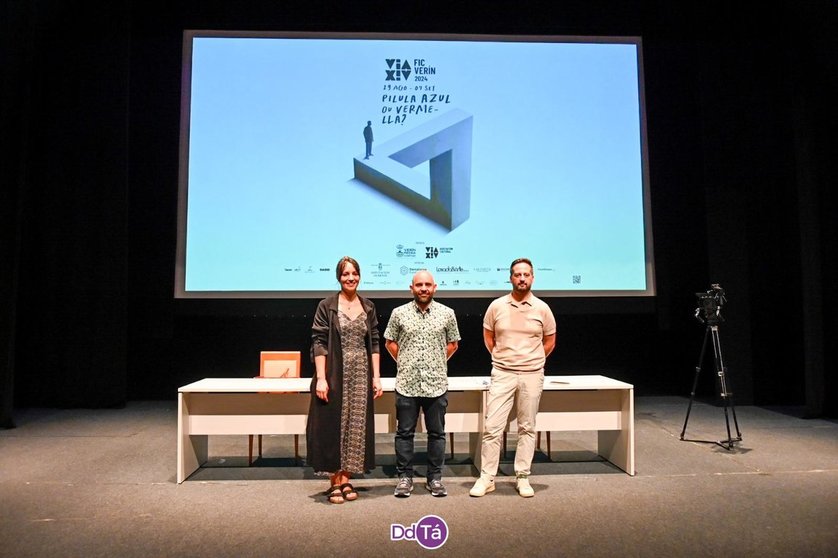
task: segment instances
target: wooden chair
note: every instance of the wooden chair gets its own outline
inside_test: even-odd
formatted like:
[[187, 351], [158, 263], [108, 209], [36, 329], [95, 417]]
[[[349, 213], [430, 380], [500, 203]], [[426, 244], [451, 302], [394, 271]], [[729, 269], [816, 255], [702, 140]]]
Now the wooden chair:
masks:
[[[258, 378], [299, 378], [301, 357], [299, 351], [262, 351], [260, 355], [260, 372]], [[253, 441], [254, 435], [249, 435], [248, 450], [248, 464], [252, 466], [253, 458]], [[295, 459], [299, 460], [299, 435], [294, 434], [294, 451]], [[262, 457], [262, 434], [258, 435], [258, 457]]]
[[[552, 458], [551, 457], [551, 435], [550, 431], [546, 431], [547, 455], [548, 459]], [[541, 449], [541, 434], [540, 430], [537, 434], [537, 442], [536, 449]]]

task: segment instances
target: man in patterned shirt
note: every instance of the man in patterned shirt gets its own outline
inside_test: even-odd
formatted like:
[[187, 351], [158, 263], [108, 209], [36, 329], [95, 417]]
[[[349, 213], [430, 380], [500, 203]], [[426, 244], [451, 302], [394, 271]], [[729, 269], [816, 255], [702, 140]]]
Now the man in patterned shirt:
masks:
[[447, 492], [441, 480], [446, 448], [445, 429], [445, 415], [447, 404], [447, 361], [457, 349], [460, 338], [454, 310], [432, 299], [437, 287], [429, 271], [420, 271], [414, 275], [410, 289], [415, 300], [394, 309], [384, 334], [387, 350], [397, 362], [397, 373], [395, 390], [397, 425], [395, 448], [399, 481], [394, 492], [395, 497], [409, 497], [413, 489], [414, 434], [421, 408], [428, 433], [427, 440], [428, 467], [425, 487], [436, 497], [446, 496]]

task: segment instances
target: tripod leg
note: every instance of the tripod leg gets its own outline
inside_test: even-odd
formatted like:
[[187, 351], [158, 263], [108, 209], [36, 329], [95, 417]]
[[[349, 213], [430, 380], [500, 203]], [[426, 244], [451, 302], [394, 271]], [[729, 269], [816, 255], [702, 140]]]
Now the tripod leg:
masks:
[[726, 421], [727, 440], [719, 444], [729, 450], [731, 450], [734, 441], [731, 436], [730, 423], [728, 413], [728, 402], [726, 398], [724, 403], [725, 423]]
[[732, 395], [730, 399], [730, 400], [732, 416], [733, 416], [734, 423], [738, 440], [741, 441], [742, 437], [741, 432], [740, 432], [737, 419], [734, 405]]
[[[717, 354], [717, 367], [719, 371], [720, 379], [722, 386], [722, 393], [725, 403], [725, 413], [728, 430], [728, 435], [729, 445], [734, 441], [741, 441], [742, 437], [739, 428], [733, 400], [733, 394], [728, 391], [726, 383], [727, 369], [724, 365], [721, 350], [721, 344], [717, 325], [714, 337], [714, 353]], [[737, 435], [736, 439], [731, 438], [729, 422], [727, 415], [728, 404], [729, 404]]]
[[705, 331], [705, 335], [703, 341], [701, 350], [699, 354], [698, 364], [695, 369], [695, 375], [689, 402], [682, 431], [679, 439], [684, 440], [687, 425], [690, 415], [691, 409], [695, 396], [699, 379], [700, 372], [702, 368], [707, 345], [708, 337], [710, 333], [710, 326], [708, 326]]
[[[733, 418], [735, 428], [737, 436], [735, 441], [741, 441], [742, 437], [741, 433], [739, 429], [733, 398], [733, 394], [729, 392], [727, 400], [729, 401], [731, 413]], [[730, 432], [729, 437], [730, 439]]]
[[726, 384], [725, 369], [721, 352], [721, 347], [718, 329], [718, 326], [711, 326], [713, 342], [714, 356], [714, 360], [719, 381], [720, 396], [726, 401], [729, 395]]
[[[721, 395], [723, 400], [727, 435], [727, 440], [718, 444], [731, 451], [734, 441], [741, 441], [741, 434], [738, 427], [738, 421], [736, 420], [735, 409], [733, 406], [732, 393], [729, 392], [726, 382], [726, 368], [723, 362], [718, 326], [712, 326], [714, 353], [714, 358], [718, 376]], [[729, 405], [733, 416], [737, 434], [736, 440], [731, 436], [730, 422], [728, 410]]]

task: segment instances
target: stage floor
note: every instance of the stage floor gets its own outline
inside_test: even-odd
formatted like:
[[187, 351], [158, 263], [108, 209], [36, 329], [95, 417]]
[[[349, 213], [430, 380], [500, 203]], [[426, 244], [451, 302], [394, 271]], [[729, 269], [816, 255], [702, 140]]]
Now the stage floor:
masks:
[[[434, 555], [491, 557], [523, 552], [529, 556], [836, 556], [838, 526], [838, 424], [832, 421], [800, 419], [790, 410], [742, 407], [736, 409], [743, 440], [732, 452], [715, 445], [679, 441], [688, 400], [676, 397], [636, 397], [635, 421], [637, 477], [631, 477], [596, 455], [596, 433], [552, 433], [552, 452], [548, 457], [544, 435], [534, 461], [532, 483], [537, 496], [525, 500], [515, 493], [512, 466], [516, 436], [511, 434], [495, 492], [478, 499], [467, 496], [476, 473], [468, 456], [468, 434], [455, 435], [455, 457], [447, 462], [444, 473], [449, 497], [432, 498], [419, 477], [413, 497], [399, 500], [392, 496], [395, 475], [392, 434], [377, 436], [378, 468], [355, 482], [360, 500], [338, 506], [327, 504], [322, 494], [327, 485], [293, 457], [293, 436], [265, 436], [263, 457], [247, 467], [247, 436], [209, 438], [209, 462], [181, 485], [176, 484], [176, 402], [134, 402], [119, 410], [24, 409], [15, 413], [16, 429], [0, 431], [0, 549], [3, 556], [419, 556], [428, 552], [414, 541], [390, 541], [392, 523], [408, 526], [430, 513], [446, 520], [449, 539]], [[693, 408], [686, 437], [709, 440], [726, 439], [724, 409], [699, 402]], [[417, 436], [418, 472], [424, 471], [424, 436]]]

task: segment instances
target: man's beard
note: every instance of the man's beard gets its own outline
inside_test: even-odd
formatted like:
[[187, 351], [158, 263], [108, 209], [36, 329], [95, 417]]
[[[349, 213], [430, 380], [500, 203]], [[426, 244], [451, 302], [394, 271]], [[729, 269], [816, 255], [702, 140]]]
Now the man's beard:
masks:
[[531, 287], [531, 285], [523, 284], [524, 285], [518, 284], [514, 284], [514, 289], [518, 292], [520, 292], [525, 293], [530, 291]]

